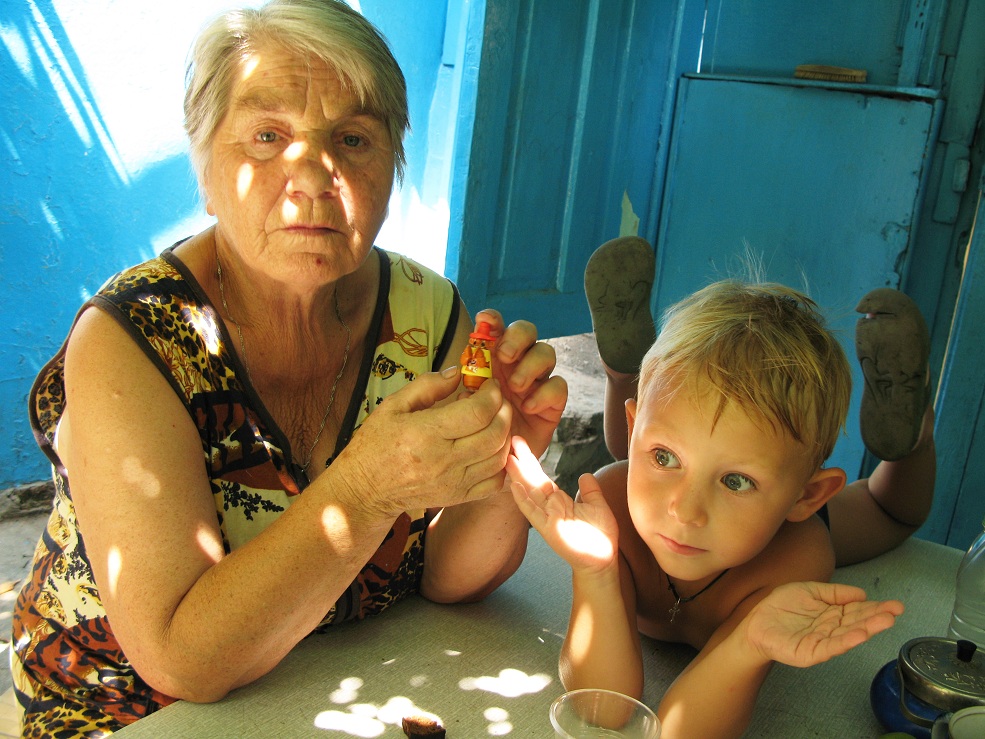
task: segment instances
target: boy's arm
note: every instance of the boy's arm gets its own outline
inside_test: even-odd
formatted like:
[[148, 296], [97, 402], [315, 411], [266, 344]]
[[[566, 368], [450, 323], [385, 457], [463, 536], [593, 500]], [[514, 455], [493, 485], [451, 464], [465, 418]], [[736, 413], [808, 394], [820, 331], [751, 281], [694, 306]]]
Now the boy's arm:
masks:
[[578, 497], [573, 500], [547, 477], [522, 438], [515, 437], [507, 468], [511, 480], [514, 499], [520, 510], [553, 550], [571, 566], [573, 590], [570, 620], [560, 660], [559, 671], [566, 690], [588, 687], [611, 689], [638, 698], [642, 696], [643, 674], [640, 642], [635, 619], [635, 590], [628, 566], [618, 550], [619, 529], [616, 520], [595, 477], [588, 474], [580, 476]]
[[699, 654], [665, 694], [658, 711], [666, 739], [697, 736], [719, 739], [741, 736], [751, 720], [758, 693], [774, 661], [798, 667], [810, 667], [843, 653], [893, 625], [904, 606], [897, 601], [878, 602], [865, 600], [865, 591], [845, 585], [815, 582], [793, 582], [770, 591], [760, 590], [750, 595], [712, 636]]
[[640, 640], [635, 617], [635, 587], [626, 561], [619, 555], [613, 566], [601, 573], [573, 569], [572, 582], [573, 586], [571, 611], [567, 633], [560, 656], [559, 671], [566, 690], [591, 687], [612, 690], [641, 700], [643, 689], [643, 672]]
[[772, 666], [772, 661], [764, 659], [743, 637], [743, 631], [738, 628], [750, 611], [767, 594], [761, 590], [748, 597], [714, 633], [699, 653], [678, 677], [665, 694], [657, 711], [662, 727], [662, 736], [671, 739], [690, 737], [724, 738], [741, 736], [751, 720], [759, 691]]

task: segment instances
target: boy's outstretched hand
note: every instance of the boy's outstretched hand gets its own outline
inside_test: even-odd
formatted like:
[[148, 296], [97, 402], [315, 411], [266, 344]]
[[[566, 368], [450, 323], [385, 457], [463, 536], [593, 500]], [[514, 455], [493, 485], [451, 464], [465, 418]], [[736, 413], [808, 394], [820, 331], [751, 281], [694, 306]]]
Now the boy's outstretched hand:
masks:
[[549, 479], [523, 438], [514, 435], [506, 468], [510, 478], [513, 495], [520, 510], [553, 550], [575, 570], [602, 571], [618, 563], [618, 529], [616, 521], [606, 502], [595, 478], [589, 474], [582, 475], [579, 481], [580, 493], [575, 501]]
[[745, 620], [747, 637], [760, 651], [764, 658], [796, 667], [809, 667], [841, 654], [866, 641], [874, 635], [891, 627], [905, 608], [900, 601], [867, 601], [864, 590], [842, 584], [814, 582], [796, 582], [779, 586], [754, 607]]

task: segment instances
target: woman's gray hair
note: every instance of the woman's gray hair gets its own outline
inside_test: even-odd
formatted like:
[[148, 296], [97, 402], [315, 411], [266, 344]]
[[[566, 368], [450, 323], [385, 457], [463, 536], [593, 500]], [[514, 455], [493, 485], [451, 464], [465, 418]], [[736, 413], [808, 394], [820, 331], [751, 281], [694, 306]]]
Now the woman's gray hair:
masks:
[[228, 110], [235, 75], [241, 64], [257, 49], [268, 44], [275, 44], [303, 58], [319, 59], [335, 69], [344, 83], [354, 92], [366, 110], [379, 117], [387, 127], [391, 138], [398, 181], [402, 178], [405, 161], [403, 137], [409, 126], [407, 97], [404, 77], [383, 36], [368, 20], [340, 0], [272, 0], [259, 8], [231, 10], [213, 19], [202, 31], [193, 45], [187, 69], [184, 104], [185, 128], [189, 137], [191, 158], [201, 186], [210, 163], [212, 142], [215, 132]]

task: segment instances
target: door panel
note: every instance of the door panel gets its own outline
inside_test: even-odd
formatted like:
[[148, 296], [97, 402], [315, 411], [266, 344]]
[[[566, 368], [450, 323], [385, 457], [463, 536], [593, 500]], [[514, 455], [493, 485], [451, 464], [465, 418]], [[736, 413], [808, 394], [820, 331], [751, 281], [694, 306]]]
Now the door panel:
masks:
[[954, 318], [937, 398], [935, 435], [938, 457], [934, 507], [927, 521], [917, 534], [923, 537], [965, 550], [982, 530], [983, 502], [982, 481], [985, 474], [985, 375], [981, 370], [985, 355], [985, 212], [985, 175], [979, 179], [977, 216], [969, 241]]
[[535, 321], [542, 337], [568, 335], [591, 330], [583, 286], [583, 268], [597, 245], [619, 235], [624, 193], [640, 214], [650, 204], [657, 153], [656, 123], [662, 111], [668, 64], [667, 45], [675, 28], [667, 22], [673, 0], [614, 0], [566, 3], [549, 0], [485, 0], [482, 9], [472, 6], [463, 76], [463, 99], [474, 102], [474, 119], [460, 126], [450, 199], [451, 223], [445, 272], [456, 280], [470, 310], [493, 306], [510, 320], [525, 318]]
[[839, 444], [831, 463], [857, 476], [864, 450], [857, 427], [862, 378], [854, 361], [854, 307], [861, 295], [878, 286], [898, 287], [905, 270], [924, 169], [938, 114], [933, 98], [902, 95], [874, 95], [860, 88], [758, 81], [698, 75], [684, 77], [679, 89], [657, 246], [658, 269], [654, 304], [655, 316], [674, 301], [714, 280], [743, 274], [745, 254], [762, 263], [765, 278], [804, 289], [820, 304], [855, 367], [855, 387], [846, 438]]

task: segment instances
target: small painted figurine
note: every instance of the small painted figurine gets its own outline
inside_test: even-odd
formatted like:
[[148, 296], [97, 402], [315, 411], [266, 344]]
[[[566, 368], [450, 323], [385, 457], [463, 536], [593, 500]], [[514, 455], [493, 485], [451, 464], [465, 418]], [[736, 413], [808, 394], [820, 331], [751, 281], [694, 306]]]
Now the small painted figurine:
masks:
[[489, 334], [490, 324], [481, 320], [474, 331], [470, 335], [470, 339], [461, 356], [460, 361], [464, 386], [474, 391], [488, 378], [492, 377], [492, 367], [491, 350], [494, 346], [496, 339]]

